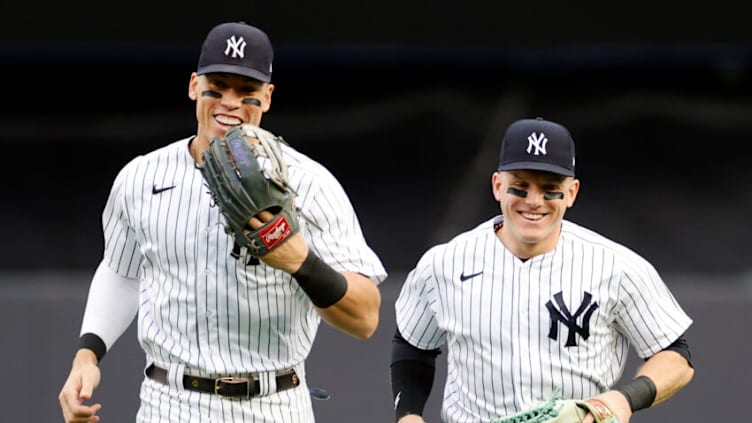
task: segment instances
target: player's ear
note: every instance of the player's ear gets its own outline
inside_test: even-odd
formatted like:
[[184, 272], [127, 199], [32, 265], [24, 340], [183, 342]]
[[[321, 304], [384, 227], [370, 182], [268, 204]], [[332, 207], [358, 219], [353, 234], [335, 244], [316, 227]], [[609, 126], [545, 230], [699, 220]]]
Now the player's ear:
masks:
[[268, 112], [271, 106], [272, 96], [272, 91], [273, 93], [275, 87], [273, 84], [269, 83], [265, 86], [264, 94], [263, 95], [262, 110], [264, 113]]
[[580, 187], [580, 183], [579, 179], [573, 179], [568, 189], [567, 203], [567, 207], [570, 208], [574, 205]]
[[191, 75], [189, 82], [188, 89], [188, 96], [191, 100], [196, 101], [198, 97], [198, 76], [194, 71]]
[[492, 191], [495, 199], [500, 202], [502, 198], [502, 182], [501, 173], [497, 171], [494, 171], [491, 178]]

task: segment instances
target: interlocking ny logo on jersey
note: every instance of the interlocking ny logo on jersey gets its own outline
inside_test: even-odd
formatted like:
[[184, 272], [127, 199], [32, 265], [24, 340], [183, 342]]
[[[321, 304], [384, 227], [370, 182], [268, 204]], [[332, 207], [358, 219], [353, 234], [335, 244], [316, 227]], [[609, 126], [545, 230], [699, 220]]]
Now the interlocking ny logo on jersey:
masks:
[[547, 137], [541, 132], [538, 136], [534, 131], [528, 138], [529, 143], [526, 151], [528, 154], [539, 155], [546, 155], [546, 145], [548, 141]]
[[233, 34], [227, 41], [227, 46], [224, 52], [226, 56], [230, 56], [233, 58], [244, 58], [244, 50], [247, 44], [242, 36], [237, 40]]
[[[568, 334], [565, 346], [568, 347], [577, 346], [576, 337], [577, 333], [586, 341], [589, 337], [589, 325], [592, 315], [599, 306], [596, 301], [591, 304], [592, 295], [588, 292], [584, 292], [584, 297], [582, 302], [575, 313], [571, 314], [562, 297], [562, 292], [559, 292], [553, 296], [557, 306], [555, 306], [550, 299], [546, 304], [550, 317], [550, 327], [548, 337], [554, 340], [558, 340], [558, 332], [559, 322], [568, 328]], [[582, 315], [582, 325], [578, 327], [577, 320]]]

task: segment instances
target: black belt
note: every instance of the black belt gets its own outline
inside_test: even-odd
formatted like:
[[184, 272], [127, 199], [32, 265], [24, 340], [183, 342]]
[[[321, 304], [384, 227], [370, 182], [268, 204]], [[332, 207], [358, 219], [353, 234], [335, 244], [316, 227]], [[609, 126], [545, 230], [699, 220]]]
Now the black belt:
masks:
[[[255, 374], [250, 374], [245, 377], [231, 377], [209, 378], [200, 377], [187, 374], [183, 376], [183, 387], [187, 390], [195, 391], [213, 394], [223, 397], [242, 398], [250, 398], [259, 395], [260, 391], [259, 375]], [[276, 378], [277, 392], [293, 388], [299, 385], [300, 381], [294, 369], [291, 368], [282, 370], [276, 372]], [[167, 377], [169, 371], [153, 364], [151, 364], [145, 371], [146, 375], [153, 380], [166, 385], [168, 384]]]

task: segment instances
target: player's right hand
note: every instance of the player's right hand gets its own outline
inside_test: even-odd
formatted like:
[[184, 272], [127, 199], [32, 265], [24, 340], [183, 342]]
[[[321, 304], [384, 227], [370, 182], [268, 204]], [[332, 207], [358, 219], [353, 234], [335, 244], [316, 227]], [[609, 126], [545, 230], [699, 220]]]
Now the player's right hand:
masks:
[[92, 352], [88, 350], [83, 349], [78, 351], [74, 359], [71, 371], [60, 392], [58, 397], [63, 415], [66, 423], [95, 423], [99, 421], [99, 416], [95, 415], [101, 408], [101, 404], [87, 405], [83, 403], [91, 399], [94, 389], [96, 389], [100, 381], [101, 375], [96, 358]]
[[425, 420], [420, 416], [412, 414], [410, 414], [404, 416], [398, 420], [398, 423], [425, 423]]

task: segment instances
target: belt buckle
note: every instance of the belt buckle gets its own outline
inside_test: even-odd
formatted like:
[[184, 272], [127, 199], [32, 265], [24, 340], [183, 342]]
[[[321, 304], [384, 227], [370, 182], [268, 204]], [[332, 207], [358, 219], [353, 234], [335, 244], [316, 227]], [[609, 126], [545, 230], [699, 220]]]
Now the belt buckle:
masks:
[[225, 396], [219, 393], [220, 383], [231, 385], [246, 384], [246, 393], [245, 397], [249, 399], [251, 391], [250, 385], [251, 379], [247, 378], [239, 377], [221, 377], [214, 380], [214, 394], [222, 398], [225, 398]]

